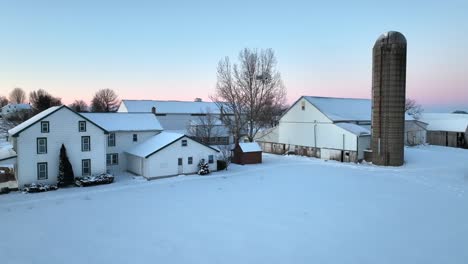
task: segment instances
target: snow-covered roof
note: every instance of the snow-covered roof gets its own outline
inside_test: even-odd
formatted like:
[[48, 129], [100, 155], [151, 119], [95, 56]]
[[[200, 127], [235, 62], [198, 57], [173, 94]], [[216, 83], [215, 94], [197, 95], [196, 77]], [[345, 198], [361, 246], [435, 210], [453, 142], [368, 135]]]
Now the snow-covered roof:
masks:
[[0, 142], [0, 161], [9, 159], [15, 157], [16, 157], [16, 153], [13, 149], [12, 145], [6, 142]]
[[351, 123], [347, 123], [343, 122], [344, 123], [339, 122], [341, 123], [334, 123], [338, 126], [358, 136], [365, 135], [370, 135], [371, 133], [368, 129], [362, 126], [355, 124]]
[[29, 104], [22, 104], [10, 103], [2, 107], [4, 108], [13, 109], [11, 108], [16, 109], [24, 109], [28, 110], [31, 109], [31, 105]]
[[[180, 139], [183, 138], [190, 139], [186, 135], [178, 133], [168, 132], [164, 131], [152, 137], [141, 143], [126, 151], [127, 153], [138, 157], [147, 158], [162, 149]], [[198, 143], [216, 151], [219, 152], [219, 150], [210, 146], [202, 144], [203, 143]]]
[[162, 132], [158, 134], [137, 145], [129, 150], [125, 151], [128, 153], [135, 156], [146, 158], [156, 152], [168, 145], [185, 136], [183, 134], [168, 132]]
[[205, 126], [203, 125], [210, 126], [222, 126], [224, 125], [222, 121], [218, 118], [213, 118], [213, 120], [208, 121], [210, 120], [203, 121], [199, 119], [191, 120], [190, 121], [190, 125], [193, 126]]
[[239, 145], [241, 149], [244, 153], [255, 152], [261, 152], [262, 150], [260, 146], [257, 142], [249, 142], [245, 143], [239, 143]]
[[80, 114], [102, 127], [108, 131], [144, 131], [163, 130], [163, 129], [157, 118], [154, 114], [150, 113], [82, 113]]
[[219, 114], [220, 110], [216, 103], [212, 102], [178, 101], [149, 100], [122, 100], [122, 104], [124, 104], [126, 108], [127, 112], [151, 112], [153, 107], [157, 108], [156, 109], [156, 113], [165, 114], [195, 114], [204, 113], [208, 111], [214, 114]]
[[427, 130], [432, 131], [440, 131], [461, 132], [466, 132], [468, 125], [468, 114], [439, 113], [423, 113], [420, 118], [420, 120], [428, 124]]
[[319, 110], [333, 121], [367, 121], [371, 119], [371, 99], [338, 98], [307, 96], [304, 96], [305, 99], [315, 106]]
[[8, 131], [10, 135], [14, 135], [30, 126], [49, 115], [56, 111], [65, 106], [55, 106], [47, 109], [30, 118], [22, 123], [13, 128]]
[[[320, 111], [333, 121], [370, 121], [372, 114], [372, 103], [371, 99], [342, 98], [327, 97], [307, 96], [303, 96], [306, 100], [312, 104]], [[405, 120], [413, 120], [415, 119], [405, 113]]]

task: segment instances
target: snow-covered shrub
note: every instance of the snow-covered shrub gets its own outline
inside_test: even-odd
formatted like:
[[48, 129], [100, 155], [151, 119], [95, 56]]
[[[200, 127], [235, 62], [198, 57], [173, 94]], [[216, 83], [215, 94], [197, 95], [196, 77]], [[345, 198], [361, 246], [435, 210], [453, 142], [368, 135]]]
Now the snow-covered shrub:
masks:
[[198, 165], [199, 169], [198, 174], [201, 175], [206, 175], [210, 173], [209, 166], [209, 164], [203, 159], [201, 159]]
[[51, 191], [56, 190], [58, 189], [57, 185], [50, 185], [38, 183], [34, 183], [30, 184], [26, 184], [22, 190], [24, 192], [29, 193], [33, 193]]
[[6, 194], [10, 192], [10, 189], [8, 187], [4, 187], [0, 189], [0, 194]]
[[75, 185], [81, 187], [93, 186], [94, 185], [107, 184], [112, 183], [114, 180], [114, 176], [110, 174], [105, 173], [95, 176], [90, 176], [75, 178]]

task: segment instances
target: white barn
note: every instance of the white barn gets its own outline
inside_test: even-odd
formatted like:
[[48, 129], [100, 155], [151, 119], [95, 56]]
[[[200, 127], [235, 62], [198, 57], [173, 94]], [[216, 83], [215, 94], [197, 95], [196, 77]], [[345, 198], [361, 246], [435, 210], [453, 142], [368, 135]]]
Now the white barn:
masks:
[[[217, 104], [213, 102], [195, 101], [174, 101], [152, 100], [122, 100], [122, 101], [117, 112], [132, 113], [154, 113], [157, 117], [165, 131], [168, 131], [185, 134], [190, 134], [191, 130], [197, 130], [196, 126], [198, 126], [200, 119], [204, 118], [208, 113], [210, 114], [219, 120], [221, 113], [221, 111]], [[216, 124], [216, 128], [215, 135], [207, 141], [214, 145], [226, 145], [232, 143], [233, 140], [228, 130], [221, 124]]]
[[[337, 98], [326, 97], [301, 96], [280, 119], [277, 131], [278, 142], [284, 147], [283, 152], [292, 151], [298, 154], [316, 157], [324, 159], [330, 159], [348, 162], [355, 162], [363, 159], [365, 150], [370, 148], [371, 122], [371, 99], [365, 99]], [[410, 135], [411, 139], [418, 136], [417, 142], [425, 143], [425, 134], [424, 123], [419, 122], [406, 115], [407, 129], [406, 134]], [[278, 152], [277, 147], [276, 142], [262, 142], [262, 147], [267, 151]], [[422, 125], [415, 126], [416, 122]]]
[[17, 155], [16, 160], [16, 178], [20, 187], [30, 183], [36, 182], [49, 184], [53, 184], [57, 183], [57, 179], [59, 167], [59, 157], [60, 149], [62, 144], [66, 147], [67, 153], [75, 175], [77, 177], [95, 174], [106, 172], [106, 149], [107, 131], [103, 128], [81, 115], [64, 106], [56, 106], [48, 109], [38, 114], [17, 126], [9, 130], [10, 140]]
[[182, 134], [169, 132], [163, 132], [150, 138], [144, 142], [132, 148], [127, 151], [128, 163], [128, 170], [134, 174], [141, 175], [148, 179], [158, 178], [183, 174], [192, 174], [197, 172], [199, 162], [203, 159], [208, 162], [211, 171], [217, 170], [217, 158], [218, 150], [207, 145], [202, 144]]

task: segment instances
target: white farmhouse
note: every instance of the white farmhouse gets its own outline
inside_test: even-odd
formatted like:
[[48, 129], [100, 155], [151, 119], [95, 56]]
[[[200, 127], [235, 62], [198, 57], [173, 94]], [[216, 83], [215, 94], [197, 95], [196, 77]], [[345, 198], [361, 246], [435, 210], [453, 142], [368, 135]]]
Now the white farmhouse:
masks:
[[31, 111], [31, 107], [29, 104], [25, 104], [9, 103], [1, 108], [1, 116], [5, 118], [10, 117], [14, 115], [23, 113]]
[[[203, 122], [208, 114], [219, 120], [220, 119], [221, 111], [217, 104], [213, 102], [205, 102], [200, 100], [194, 101], [173, 101], [151, 100], [122, 100], [118, 112], [137, 113], [154, 113], [157, 117], [165, 131], [169, 131], [178, 133], [187, 134], [193, 130], [197, 130], [196, 126], [199, 126], [201, 120]], [[216, 124], [216, 134], [206, 141], [204, 141], [214, 145], [226, 145], [232, 143], [233, 140], [229, 133], [228, 129], [220, 127], [221, 124], [215, 122]]]
[[59, 155], [62, 144], [65, 146], [70, 162], [72, 165], [75, 176], [84, 176], [106, 172], [106, 149], [107, 131], [92, 121], [64, 106], [56, 106], [48, 109], [38, 114], [17, 126], [9, 130], [10, 140], [17, 155], [16, 166], [15, 170], [18, 183], [20, 187], [33, 182], [52, 184], [56, 183], [59, 170]]
[[59, 155], [62, 144], [65, 146], [69, 160], [72, 165], [75, 177], [88, 176], [108, 172], [115, 174], [125, 171], [129, 171], [149, 178], [171, 176], [179, 174], [187, 174], [196, 172], [198, 168], [198, 163], [202, 158], [209, 162], [210, 168], [213, 172], [217, 168], [216, 158], [218, 150], [195, 141], [181, 134], [162, 132], [162, 128], [156, 116], [151, 113], [78, 113], [65, 106], [58, 106], [47, 109], [8, 131], [13, 149], [2, 162], [14, 163], [16, 179], [20, 188], [26, 184], [37, 183], [56, 184], [59, 170]]
[[[355, 162], [364, 158], [364, 151], [370, 147], [371, 121], [371, 100], [367, 99], [333, 98], [327, 97], [301, 96], [280, 119], [278, 128], [271, 131], [269, 135], [275, 135], [279, 142], [266, 142], [259, 139], [265, 151], [274, 152], [281, 152], [293, 151], [298, 154], [317, 157], [324, 159], [332, 159], [347, 162]], [[425, 142], [425, 124], [407, 116], [406, 133], [410, 136], [412, 141]], [[273, 137], [266, 134], [263, 138]], [[418, 123], [417, 127], [413, 123]]]
[[141, 175], [148, 179], [157, 178], [175, 175], [196, 173], [198, 170], [198, 164], [202, 159], [208, 162], [211, 171], [217, 170], [217, 155], [219, 150], [191, 139], [183, 134], [168, 132], [163, 132], [154, 136], [142, 143], [132, 148], [127, 151], [128, 157], [128, 170], [134, 174]]
[[109, 133], [107, 136], [106, 157], [107, 171], [114, 174], [127, 170], [127, 159], [125, 151], [143, 142], [162, 131], [163, 129], [155, 115], [151, 113], [82, 113], [80, 114], [107, 130]]

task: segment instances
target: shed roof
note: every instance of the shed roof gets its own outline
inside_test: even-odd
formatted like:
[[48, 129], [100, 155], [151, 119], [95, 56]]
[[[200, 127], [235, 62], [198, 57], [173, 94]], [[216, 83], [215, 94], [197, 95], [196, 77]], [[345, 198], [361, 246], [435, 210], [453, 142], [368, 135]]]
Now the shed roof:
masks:
[[0, 161], [1, 161], [13, 158], [17, 156], [15, 150], [14, 152], [13, 147], [11, 144], [7, 143], [1, 143], [0, 146]]
[[82, 113], [82, 115], [103, 127], [108, 131], [146, 131], [163, 130], [162, 126], [155, 115], [151, 113]]
[[356, 124], [350, 123], [346, 123], [342, 122], [344, 123], [336, 123], [336, 125], [350, 132], [355, 135], [360, 136], [366, 135], [370, 135], [371, 133], [368, 129], [362, 126]]
[[262, 150], [258, 143], [256, 142], [250, 142], [246, 143], [239, 143], [239, 145], [241, 149], [244, 153], [255, 152], [261, 152]]
[[220, 110], [216, 103], [212, 102], [176, 101], [150, 100], [122, 100], [122, 104], [124, 104], [128, 112], [151, 112], [153, 107], [155, 107], [157, 113], [166, 114], [197, 114], [208, 111], [214, 114], [219, 114]]
[[439, 113], [422, 113], [420, 120], [428, 124], [427, 130], [432, 131], [439, 131], [460, 132], [465, 132], [468, 127], [468, 114]]

